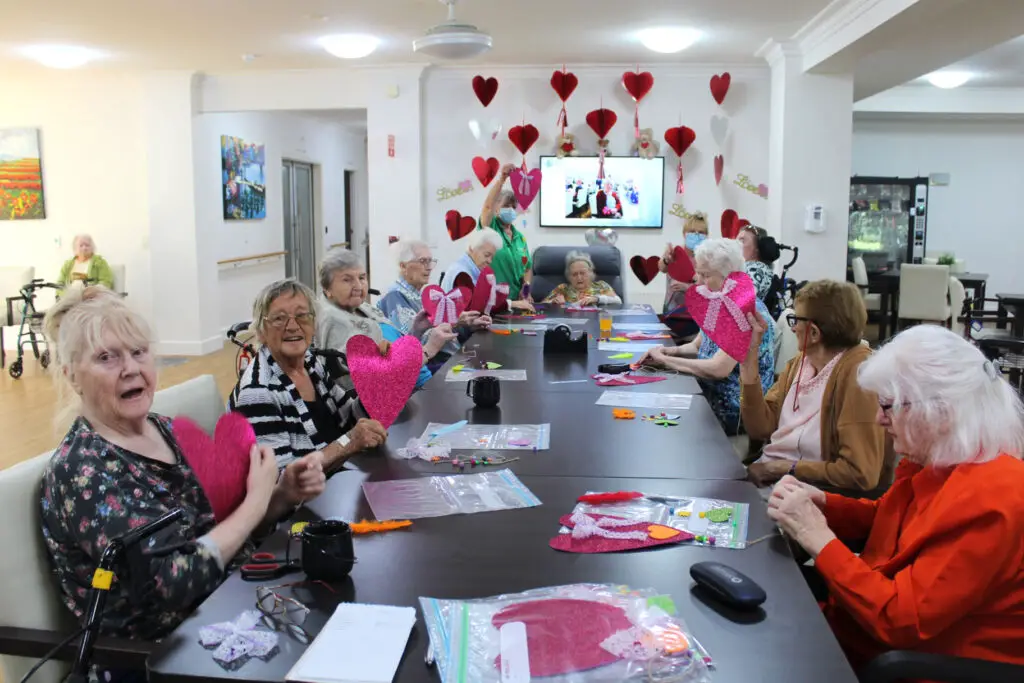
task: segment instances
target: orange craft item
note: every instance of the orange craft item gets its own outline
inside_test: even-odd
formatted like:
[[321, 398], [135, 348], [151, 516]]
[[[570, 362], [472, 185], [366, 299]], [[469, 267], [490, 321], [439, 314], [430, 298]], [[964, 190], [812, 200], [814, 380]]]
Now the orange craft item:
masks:
[[650, 525], [647, 530], [650, 537], [656, 540], [663, 540], [670, 539], [680, 534], [680, 531], [671, 527], [660, 525]]
[[636, 415], [635, 411], [633, 410], [622, 408], [613, 408], [612, 412], [614, 419], [635, 419]]
[[378, 533], [412, 526], [412, 521], [407, 520], [387, 521], [371, 521], [363, 520], [363, 521], [349, 524], [354, 534], [359, 534]]

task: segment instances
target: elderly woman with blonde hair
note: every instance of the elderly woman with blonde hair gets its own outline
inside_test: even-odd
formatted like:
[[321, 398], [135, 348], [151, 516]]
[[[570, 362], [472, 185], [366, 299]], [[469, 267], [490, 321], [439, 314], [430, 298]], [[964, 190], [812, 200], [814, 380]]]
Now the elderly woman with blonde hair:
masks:
[[553, 302], [560, 305], [571, 304], [582, 306], [617, 304], [621, 304], [622, 300], [612, 287], [604, 281], [595, 281], [595, 268], [590, 255], [585, 252], [573, 250], [566, 255], [566, 269], [565, 273], [567, 282], [560, 284], [546, 297], [545, 302]]
[[[170, 419], [150, 413], [156, 386], [156, 370], [147, 322], [128, 307], [121, 297], [101, 287], [70, 290], [46, 315], [46, 332], [54, 346], [57, 375], [64, 391], [76, 398], [70, 410], [77, 416], [44, 472], [41, 488], [41, 529], [65, 604], [79, 620], [84, 620], [94, 570], [110, 541], [175, 509], [184, 511], [184, 519], [150, 538], [149, 547], [166, 549], [159, 554], [140, 555], [155, 588], [140, 598], [127, 581], [114, 582], [100, 629], [103, 635], [151, 640], [166, 636], [225, 579], [225, 568], [258, 528], [283, 518], [294, 506], [323, 492], [324, 478], [317, 460], [287, 469], [280, 478], [271, 449], [253, 446], [244, 501], [227, 518], [215, 521], [212, 507], [172, 432]], [[98, 680], [113, 681], [130, 679], [140, 672], [108, 671]]]
[[[825, 615], [849, 659], [856, 667], [889, 650], [907, 650], [1024, 664], [1024, 462], [1024, 411], [1019, 397], [978, 349], [952, 332], [938, 326], [920, 325], [899, 334], [860, 366], [858, 380], [863, 389], [878, 395], [877, 421], [893, 439], [896, 452], [903, 456], [893, 486], [877, 501], [850, 498], [825, 492], [787, 475], [775, 486], [769, 504], [769, 516], [816, 560], [807, 578], [824, 604]], [[858, 557], [844, 543], [867, 541]]]

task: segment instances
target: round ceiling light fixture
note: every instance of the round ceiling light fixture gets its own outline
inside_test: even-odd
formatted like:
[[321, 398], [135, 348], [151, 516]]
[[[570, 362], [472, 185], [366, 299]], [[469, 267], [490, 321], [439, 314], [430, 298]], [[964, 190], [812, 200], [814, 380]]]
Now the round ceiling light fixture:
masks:
[[489, 51], [493, 44], [492, 37], [475, 26], [459, 22], [455, 17], [455, 0], [440, 0], [448, 9], [448, 20], [429, 29], [424, 36], [413, 41], [414, 52], [422, 53], [435, 58], [447, 60], [457, 60], [477, 57]]
[[381, 42], [377, 37], [366, 34], [336, 34], [320, 38], [318, 42], [327, 52], [336, 57], [343, 59], [358, 59], [366, 57], [375, 51]]
[[933, 86], [945, 89], [957, 88], [963, 85], [972, 77], [970, 73], [958, 71], [940, 71], [928, 75], [926, 78]]
[[95, 50], [79, 46], [63, 45], [34, 45], [25, 47], [20, 50], [21, 54], [47, 67], [59, 69], [67, 69], [78, 68], [101, 57], [101, 53]]
[[696, 29], [684, 27], [657, 27], [640, 31], [637, 36], [642, 44], [651, 51], [666, 54], [677, 53], [690, 47], [701, 37], [702, 33]]

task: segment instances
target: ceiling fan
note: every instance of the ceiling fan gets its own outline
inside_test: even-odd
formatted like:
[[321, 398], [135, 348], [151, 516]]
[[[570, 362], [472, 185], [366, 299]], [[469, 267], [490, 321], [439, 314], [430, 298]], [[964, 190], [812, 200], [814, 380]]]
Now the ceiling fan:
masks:
[[461, 22], [455, 18], [455, 5], [457, 0], [438, 0], [448, 8], [448, 20], [428, 29], [424, 36], [413, 41], [414, 52], [422, 53], [435, 58], [447, 60], [467, 59], [479, 56], [489, 51], [492, 46], [492, 37], [475, 26]]

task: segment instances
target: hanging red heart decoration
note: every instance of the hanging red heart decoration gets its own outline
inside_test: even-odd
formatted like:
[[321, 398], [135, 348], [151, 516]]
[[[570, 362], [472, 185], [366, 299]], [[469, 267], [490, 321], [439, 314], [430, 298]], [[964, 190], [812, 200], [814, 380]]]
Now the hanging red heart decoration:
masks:
[[521, 126], [514, 126], [508, 132], [508, 138], [524, 156], [528, 151], [539, 138], [539, 132], [537, 128], [529, 123]]
[[716, 155], [714, 158], [714, 169], [716, 185], [720, 185], [721, 179], [723, 174], [724, 166], [724, 157], [721, 155]]
[[472, 85], [474, 92], [481, 103], [485, 108], [489, 105], [496, 95], [498, 88], [498, 83], [497, 79], [493, 77], [487, 78], [477, 75], [472, 79]]
[[554, 71], [550, 81], [551, 85], [562, 102], [562, 106], [556, 124], [561, 127], [563, 138], [567, 124], [566, 102], [578, 85], [578, 79], [572, 72], [567, 72], [563, 65], [563, 71]]
[[624, 87], [637, 104], [649, 93], [653, 86], [654, 78], [650, 72], [624, 72], [622, 79], [622, 83]]
[[749, 221], [739, 217], [735, 210], [727, 209], [723, 211], [721, 218], [721, 234], [723, 238], [731, 239], [735, 239], [743, 227], [750, 225]]
[[695, 268], [692, 260], [687, 250], [680, 246], [676, 246], [673, 251], [671, 263], [667, 265], [666, 273], [678, 282], [687, 283], [693, 282], [695, 274]]
[[684, 126], [677, 126], [679, 127], [670, 128], [665, 131], [664, 138], [666, 142], [673, 150], [677, 155], [681, 157], [693, 143], [696, 138], [695, 132], [691, 128]]
[[721, 105], [726, 97], [731, 84], [731, 76], [729, 72], [725, 72], [720, 75], [713, 75], [710, 81], [710, 87], [712, 95], [717, 104]]
[[449, 210], [446, 214], [445, 219], [447, 230], [452, 241], [456, 241], [464, 237], [473, 231], [476, 226], [476, 220], [469, 216], [462, 216], [457, 210]]
[[500, 163], [496, 158], [492, 157], [485, 159], [482, 157], [475, 157], [472, 161], [472, 167], [475, 174], [478, 179], [484, 187], [488, 186], [492, 180], [496, 177], [500, 168]]
[[604, 139], [617, 121], [617, 116], [615, 112], [611, 110], [602, 108], [589, 112], [586, 117], [586, 121], [589, 126], [595, 133], [599, 139]]
[[629, 263], [632, 270], [642, 284], [647, 285], [654, 279], [659, 271], [658, 266], [660, 259], [656, 256], [644, 257], [637, 255], [631, 258]]

